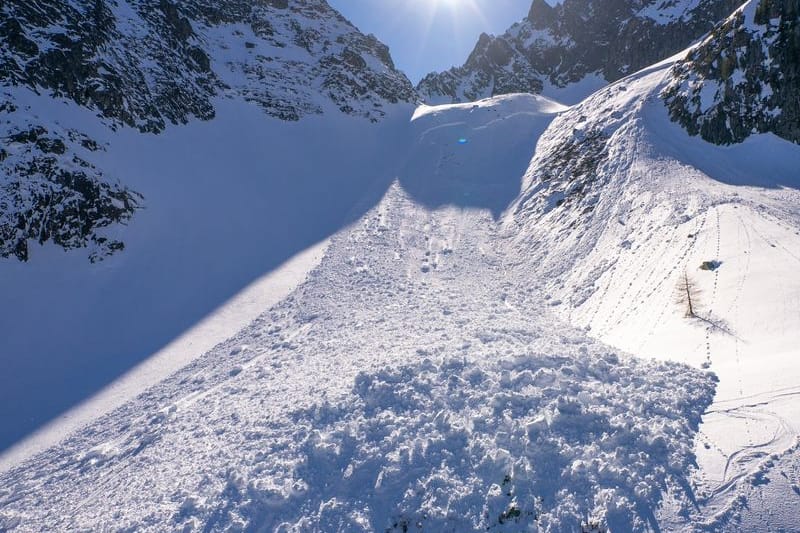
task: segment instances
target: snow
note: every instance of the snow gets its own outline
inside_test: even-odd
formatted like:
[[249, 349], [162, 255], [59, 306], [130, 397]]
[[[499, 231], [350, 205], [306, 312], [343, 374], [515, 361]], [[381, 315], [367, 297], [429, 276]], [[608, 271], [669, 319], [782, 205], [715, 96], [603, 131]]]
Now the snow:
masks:
[[[739, 145], [718, 148], [688, 135], [669, 119], [660, 92], [670, 79], [671, 59], [612, 85], [569, 108], [541, 96], [510, 95], [468, 104], [395, 108], [383, 125], [328, 114], [289, 124], [267, 119], [242, 102], [222, 101], [218, 118], [148, 137], [123, 131], [103, 136], [110, 149], [97, 162], [144, 195], [147, 207], [124, 231], [128, 249], [95, 268], [50, 247], [38, 248], [30, 264], [0, 263], [0, 287], [16, 313], [5, 313], [0, 353], [30, 353], [28, 361], [12, 358], [2, 379], [3, 431], [34, 426], [78, 399], [55, 386], [96, 391], [207, 316], [209, 320], [134, 374], [116, 402], [109, 388], [62, 429], [74, 433], [53, 447], [55, 428], [6, 460], [0, 479], [0, 530], [273, 531], [574, 531], [599, 526], [614, 531], [793, 530], [800, 489], [800, 279], [797, 274], [800, 257], [800, 148], [771, 135], [756, 135]], [[566, 145], [592, 152], [584, 165], [538, 179]], [[688, 317], [674, 290], [685, 275], [701, 293], [697, 317]], [[279, 289], [267, 273], [303, 249], [298, 273]], [[80, 110], [47, 100], [35, 104], [67, 122], [95, 123]], [[218, 313], [209, 314], [255, 279], [265, 279], [268, 295], [241, 294]], [[314, 243], [330, 242], [319, 261]]]
[[559, 102], [569, 105], [574, 105], [579, 103], [600, 89], [608, 85], [608, 83], [600, 73], [589, 73], [578, 81], [561, 87], [555, 85], [548, 79], [544, 80], [544, 86], [542, 94]]
[[[138, 396], [47, 450], [0, 475], [0, 527], [27, 530], [111, 529], [160, 530], [401, 530], [418, 525], [431, 530], [511, 531], [538, 526], [542, 531], [562, 531], [600, 522], [616, 530], [646, 530], [667, 494], [690, 505], [688, 472], [694, 460], [694, 434], [716, 387], [712, 375], [680, 364], [639, 360], [614, 351], [557, 319], [538, 276], [532, 276], [494, 208], [457, 195], [459, 183], [479, 198], [491, 198], [497, 184], [518, 181], [541, 133], [563, 108], [543, 98], [524, 95], [441, 109], [425, 109], [392, 125], [408, 134], [406, 150], [399, 132], [392, 147], [409, 159], [396, 165], [398, 178], [351, 223], [337, 231], [320, 263], [294, 292], [227, 340]], [[470, 172], [474, 161], [494, 160], [492, 180]], [[135, 240], [120, 262], [136, 257], [141, 241]], [[527, 132], [524, 142], [491, 142]], [[297, 125], [308, 143], [309, 128]]]
[[[411, 134], [417, 141], [410, 148], [400, 181], [404, 188], [419, 201], [432, 207], [449, 204], [488, 208], [497, 218], [519, 193], [521, 175], [528, 164], [539, 137], [557, 114], [564, 111], [566, 107], [550, 99], [537, 95], [519, 94], [497, 97], [472, 103], [419, 107], [411, 118]], [[503, 154], [502, 163], [497, 158], [486, 154]], [[497, 135], [498, 128], [503, 131], [503, 135]]]
[[60, 442], [64, 437], [82, 428], [94, 420], [118, 408], [208, 351], [246, 326], [267, 308], [273, 306], [288, 295], [320, 261], [328, 244], [325, 240], [296, 255], [271, 272], [256, 280], [195, 325], [164, 347], [102, 389], [97, 394], [71, 409], [4, 452], [0, 456], [0, 471], [5, 471], [31, 457]]
[[635, 14], [639, 17], [646, 17], [651, 19], [660, 24], [667, 24], [672, 23], [685, 17], [687, 13], [697, 8], [699, 2], [684, 3], [667, 0], [658, 0], [647, 5]]
[[[536, 154], [548, 154], [578, 131], [603, 131], [606, 156], [576, 202], [553, 210], [542, 191], [561, 190], [561, 182], [538, 184], [536, 167], [545, 161], [534, 157], [520, 200], [506, 226], [534, 266], [531, 276], [545, 274], [547, 294], [563, 303], [555, 308], [564, 319], [611, 346], [644, 357], [677, 361], [712, 370], [720, 379], [716, 399], [705, 415], [697, 443], [698, 469], [692, 480], [698, 508], [681, 517], [682, 504], [666, 505], [658, 517], [673, 531], [689, 527], [712, 531], [729, 529], [758, 530], [762, 527], [758, 517], [769, 515], [774, 527], [792, 529], [796, 516], [781, 512], [780, 502], [797, 498], [789, 483], [770, 486], [777, 473], [796, 484], [797, 443], [800, 436], [800, 411], [796, 406], [800, 336], [800, 279], [796, 274], [800, 257], [800, 184], [796, 169], [800, 167], [800, 148], [772, 135], [755, 135], [738, 145], [720, 148], [688, 136], [679, 126], [670, 122], [663, 101], [656, 97], [668, 79], [668, 62], [611, 85], [559, 117], [540, 140]], [[690, 276], [704, 306], [699, 319], [686, 318], [684, 306], [676, 302], [675, 288], [685, 272]], [[705, 261], [717, 261], [720, 267], [710, 271], [699, 269]]]
[[[0, 445], [3, 449], [91, 396], [141, 362], [155, 354], [239, 292], [298, 253], [322, 241], [364, 212], [364, 197], [379, 196], [397, 174], [395, 150], [403, 151], [409, 106], [395, 106], [396, 119], [377, 124], [337, 114], [291, 123], [268, 118], [256, 106], [233, 100], [220, 99], [216, 120], [169, 128], [160, 135], [144, 135], [126, 128], [112, 133], [89, 110], [19, 89], [14, 100], [31, 105], [44, 123], [80, 124], [87, 134], [105, 146], [107, 151], [86, 154], [88, 160], [144, 196], [143, 205], [129, 225], [115, 230], [126, 244], [124, 252], [88, 268], [84, 252], [67, 253], [53, 245], [32, 246], [29, 263], [0, 262], [0, 287], [6, 307], [0, 327], [0, 350], [6, 370], [0, 376]], [[313, 159], [297, 154], [314, 153]]]
[[[582, 519], [598, 516], [614, 526], [641, 527], [660, 502], [664, 480], [678, 480], [692, 460], [692, 435], [715, 386], [708, 376], [679, 365], [644, 362], [618, 355], [550, 319], [540, 299], [515, 292], [493, 234], [498, 226], [487, 211], [452, 207], [431, 211], [417, 204], [396, 185], [360, 222], [335, 237], [321, 264], [295, 293], [234, 337], [123, 408], [4, 477], [3, 519], [30, 527], [68, 529], [116, 527], [159, 530], [166, 524], [191, 529], [378, 530], [422, 522], [433, 530], [513, 530], [536, 521], [552, 532], [577, 527]], [[52, 492], [39, 484], [55, 474], [72, 480]], [[133, 465], [137, 476], [124, 474]]]

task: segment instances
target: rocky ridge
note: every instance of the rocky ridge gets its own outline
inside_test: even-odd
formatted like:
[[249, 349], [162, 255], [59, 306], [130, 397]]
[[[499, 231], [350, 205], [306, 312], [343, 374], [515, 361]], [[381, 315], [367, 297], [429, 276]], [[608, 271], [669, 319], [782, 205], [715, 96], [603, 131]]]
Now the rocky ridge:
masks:
[[475, 48], [463, 66], [440, 73], [431, 73], [419, 83], [418, 90], [422, 97], [432, 103], [471, 101], [496, 95], [519, 92], [546, 93], [548, 88], [565, 88], [595, 76], [601, 83], [615, 81], [680, 51], [705, 34], [740, 5], [740, 0], [674, 0], [667, 2], [652, 0], [616, 0], [609, 2], [594, 0], [568, 0], [553, 6], [542, 0], [534, 0], [527, 17], [500, 36], [481, 35]]
[[704, 139], [715, 144], [731, 144], [741, 142], [752, 134], [770, 132], [795, 143], [800, 143], [800, 3], [796, 0], [753, 0], [715, 28], [700, 45], [692, 49], [684, 60], [675, 65], [672, 71], [674, 80], [663, 92], [672, 119], [680, 124], [692, 135], [699, 135]]

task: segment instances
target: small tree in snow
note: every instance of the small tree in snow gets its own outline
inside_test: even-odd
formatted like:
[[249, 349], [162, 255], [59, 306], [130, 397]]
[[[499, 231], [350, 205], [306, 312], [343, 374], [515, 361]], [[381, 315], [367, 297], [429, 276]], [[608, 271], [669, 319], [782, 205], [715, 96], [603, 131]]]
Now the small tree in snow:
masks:
[[701, 292], [692, 278], [688, 276], [688, 272], [684, 271], [677, 284], [676, 289], [676, 300], [678, 304], [686, 307], [686, 317], [697, 318], [701, 305]]

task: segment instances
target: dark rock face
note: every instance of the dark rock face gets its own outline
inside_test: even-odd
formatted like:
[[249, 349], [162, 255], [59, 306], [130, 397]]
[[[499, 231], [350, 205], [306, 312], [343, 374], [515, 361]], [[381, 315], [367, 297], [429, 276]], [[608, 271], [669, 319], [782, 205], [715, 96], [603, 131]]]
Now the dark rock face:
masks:
[[31, 2], [24, 0], [8, 0], [0, 27], [0, 40], [9, 44], [0, 51], [0, 79], [4, 85], [21, 85], [44, 89], [54, 96], [68, 98], [83, 106], [98, 110], [103, 117], [148, 132], [160, 132], [167, 123], [185, 123], [191, 115], [207, 120], [215, 115], [209, 99], [221, 84], [210, 71], [208, 57], [199, 47], [188, 19], [169, 0], [143, 1], [136, 6], [142, 16], [138, 20], [114, 13], [107, 0], [84, 0], [73, 2], [50, 0]]
[[0, 240], [0, 256], [28, 259], [27, 239], [58, 244], [66, 249], [90, 247], [92, 261], [122, 248], [122, 243], [101, 235], [100, 229], [127, 221], [143, 202], [141, 196], [106, 178], [103, 171], [92, 163], [92, 151], [103, 144], [74, 130], [43, 121], [36, 109], [22, 109], [15, 96], [22, 90], [66, 100], [94, 111], [111, 130], [130, 126], [144, 133], [157, 134], [169, 126], [215, 117], [215, 98], [243, 99], [257, 104], [269, 116], [284, 120], [298, 120], [307, 115], [335, 111], [377, 121], [384, 117], [386, 104], [417, 101], [417, 94], [408, 79], [394, 67], [388, 49], [374, 37], [363, 35], [323, 0], [6, 0], [0, 4]]
[[16, 108], [6, 110], [16, 120], [5, 124], [4, 132], [0, 137], [0, 198], [0, 257], [14, 257], [25, 262], [29, 257], [29, 241], [44, 243], [50, 241], [66, 249], [88, 248], [90, 261], [95, 262], [124, 248], [124, 244], [104, 233], [104, 228], [128, 221], [141, 203], [141, 196], [118, 183], [110, 182], [86, 159], [91, 153], [102, 149], [97, 143], [77, 130], [57, 128], [48, 129], [28, 120]]
[[[372, 36], [364, 36], [322, 0], [252, 2], [245, 0], [200, 0], [176, 2], [172, 0], [128, 0], [117, 3], [106, 0], [7, 0], [0, 19], [0, 82], [5, 85], [23, 85], [45, 89], [55, 96], [65, 97], [100, 112], [103, 117], [148, 132], [159, 132], [168, 124], [184, 124], [192, 117], [206, 120], [214, 117], [213, 97], [219, 94], [244, 96], [262, 105], [267, 113], [280, 118], [296, 119], [306, 114], [322, 112], [320, 104], [307, 88], [326, 89], [322, 95], [336, 102], [342, 111], [379, 120], [382, 102], [413, 101], [416, 96], [408, 80], [395, 69], [386, 47]], [[308, 54], [303, 60], [290, 52], [299, 48]], [[344, 102], [352, 97], [360, 101], [346, 109]]]
[[541, 92], [546, 83], [561, 89], [594, 74], [611, 82], [659, 61], [683, 49], [710, 30], [740, 5], [741, 0], [582, 0], [565, 0], [553, 8], [543, 0], [534, 0], [526, 19], [514, 25], [500, 37], [482, 35], [472, 53], [463, 66], [441, 73], [428, 74], [418, 85], [419, 95], [432, 102], [461, 102], [514, 92]]
[[692, 135], [700, 135], [703, 139], [716, 144], [729, 144], [741, 142], [753, 133], [770, 132], [800, 145], [800, 0], [752, 0], [739, 11], [715, 28], [706, 40], [673, 68], [672, 73], [675, 79], [663, 92], [672, 120], [678, 122]]

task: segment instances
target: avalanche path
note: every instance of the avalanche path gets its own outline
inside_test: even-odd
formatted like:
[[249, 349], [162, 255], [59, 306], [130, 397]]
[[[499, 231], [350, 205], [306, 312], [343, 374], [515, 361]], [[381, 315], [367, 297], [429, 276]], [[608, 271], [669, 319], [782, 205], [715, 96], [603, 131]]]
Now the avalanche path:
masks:
[[[694, 439], [702, 414], [712, 401], [716, 383], [710, 374], [676, 363], [638, 360], [612, 350], [556, 318], [541, 281], [509, 254], [513, 241], [504, 231], [496, 209], [512, 189], [541, 131], [562, 107], [539, 97], [509, 97], [472, 105], [422, 109], [411, 124], [417, 135], [413, 159], [380, 201], [355, 223], [335, 235], [321, 263], [293, 293], [228, 340], [140, 396], [48, 450], [0, 476], [0, 529], [19, 531], [57, 530], [304, 531], [563, 531], [601, 524], [615, 530], [657, 529], [656, 514], [666, 494], [691, 508], [690, 468], [694, 461]], [[498, 154], [498, 144], [489, 141], [522, 135], [526, 140]], [[497, 162], [484, 186], [478, 178], [487, 168], [472, 163], [491, 157]]]

